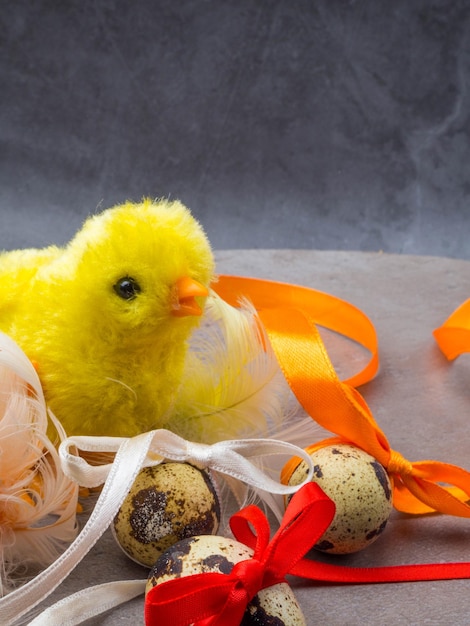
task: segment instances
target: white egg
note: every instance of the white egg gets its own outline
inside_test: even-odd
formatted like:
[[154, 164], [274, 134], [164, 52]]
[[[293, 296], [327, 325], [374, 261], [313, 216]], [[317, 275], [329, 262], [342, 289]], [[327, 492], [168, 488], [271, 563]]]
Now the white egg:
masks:
[[[215, 572], [229, 574], [235, 564], [251, 557], [254, 552], [245, 545], [233, 539], [217, 536], [200, 536], [183, 540], [169, 548], [156, 562], [150, 573], [147, 585], [147, 591], [151, 588], [166, 581], [173, 579], [205, 572]], [[292, 590], [288, 584], [283, 582], [261, 590], [251, 601], [246, 609], [243, 622], [243, 626], [306, 626], [305, 618]]]
[[[345, 554], [358, 551], [375, 541], [384, 530], [392, 509], [392, 487], [386, 470], [375, 458], [357, 447], [347, 444], [335, 444], [316, 450], [310, 454], [314, 467], [313, 482], [317, 483], [336, 505], [336, 513], [330, 526], [315, 547], [322, 551], [338, 554]], [[288, 484], [296, 485], [302, 482], [307, 474], [307, 465], [302, 461], [293, 472]]]
[[141, 470], [115, 518], [112, 527], [114, 535], [120, 546], [131, 559], [150, 568], [162, 553], [170, 546], [182, 539], [196, 535], [217, 533], [220, 521], [220, 505], [216, 489], [209, 473], [187, 463], [167, 462]]

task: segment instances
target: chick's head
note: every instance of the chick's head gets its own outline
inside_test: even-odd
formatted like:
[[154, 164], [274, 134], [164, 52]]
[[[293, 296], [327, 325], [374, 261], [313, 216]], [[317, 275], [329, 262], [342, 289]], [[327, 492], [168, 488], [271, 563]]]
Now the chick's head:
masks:
[[[189, 330], [197, 324], [197, 315], [184, 315], [180, 308], [191, 301], [194, 305], [193, 294], [199, 305], [203, 306], [205, 291], [213, 275], [214, 263], [210, 245], [200, 225], [181, 203], [165, 201], [154, 202], [147, 200], [139, 204], [129, 203], [115, 207], [89, 219], [66, 249], [60, 265], [69, 278], [65, 287], [76, 314], [77, 322], [81, 325], [87, 324], [100, 333], [101, 338], [118, 339], [125, 344], [127, 339], [137, 348], [140, 341], [147, 343], [156, 333]], [[180, 289], [189, 289], [189, 293], [179, 294]], [[199, 312], [195, 306], [193, 313]]]

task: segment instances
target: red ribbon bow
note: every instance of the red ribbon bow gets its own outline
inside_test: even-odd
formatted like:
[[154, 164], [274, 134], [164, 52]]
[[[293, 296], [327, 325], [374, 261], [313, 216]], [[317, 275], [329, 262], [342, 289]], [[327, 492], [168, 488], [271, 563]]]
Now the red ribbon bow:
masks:
[[233, 516], [230, 523], [234, 536], [254, 550], [253, 558], [235, 564], [231, 574], [203, 573], [167, 581], [152, 588], [146, 596], [145, 619], [147, 626], [170, 624], [174, 626], [239, 626], [249, 602], [260, 590], [285, 580], [285, 575], [289, 574], [312, 581], [345, 584], [361, 584], [465, 579], [470, 577], [470, 562], [416, 564], [360, 568], [316, 561], [303, 557], [324, 533], [334, 517], [335, 505], [314, 482], [303, 487], [292, 497], [279, 529], [269, 543], [270, 530], [267, 519], [259, 509], [252, 504]]
[[235, 538], [253, 549], [253, 558], [239, 562], [234, 566], [230, 574], [214, 573], [203, 573], [167, 581], [154, 587], [147, 593], [145, 609], [145, 623], [149, 626], [170, 623], [174, 626], [185, 626], [192, 624], [199, 626], [239, 626], [249, 602], [262, 589], [284, 581], [286, 576], [326, 531], [334, 516], [336, 506], [315, 483], [308, 483], [292, 497], [279, 529], [270, 542], [270, 529], [268, 521], [260, 509], [252, 504], [231, 517], [230, 525]]

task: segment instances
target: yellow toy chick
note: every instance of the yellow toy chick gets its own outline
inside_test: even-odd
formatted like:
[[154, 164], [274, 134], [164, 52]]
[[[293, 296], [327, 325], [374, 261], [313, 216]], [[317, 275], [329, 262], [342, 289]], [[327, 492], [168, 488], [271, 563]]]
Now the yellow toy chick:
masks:
[[63, 248], [53, 246], [40, 250], [32, 249], [0, 253], [0, 329], [12, 337], [36, 366], [48, 405], [61, 422], [67, 434], [131, 436], [163, 425], [171, 410], [184, 368], [188, 337], [198, 324], [214, 269], [213, 255], [203, 229], [180, 202], [146, 200], [139, 204], [129, 203], [110, 209], [88, 219], [79, 233]]
[[89, 218], [67, 246], [0, 252], [0, 330], [12, 337], [36, 367], [48, 406], [61, 423], [67, 435], [131, 436], [157, 428], [167, 428], [186, 438], [207, 443], [238, 437], [274, 437], [301, 444], [314, 423], [307, 415], [299, 421], [299, 407], [283, 375], [253, 307], [245, 301], [233, 308], [210, 288], [215, 269], [212, 250], [201, 226], [180, 202], [146, 200], [138, 204], [126, 203]]

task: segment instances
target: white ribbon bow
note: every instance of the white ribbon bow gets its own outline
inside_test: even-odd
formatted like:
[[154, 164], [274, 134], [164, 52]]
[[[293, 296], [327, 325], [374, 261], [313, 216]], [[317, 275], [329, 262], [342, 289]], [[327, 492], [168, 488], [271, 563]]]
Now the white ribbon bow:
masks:
[[[104, 483], [100, 496], [84, 528], [75, 540], [54, 563], [29, 582], [0, 600], [0, 623], [4, 626], [10, 626], [52, 593], [91, 549], [112, 522], [141, 468], [157, 464], [166, 459], [176, 461], [189, 462], [202, 468], [208, 468], [252, 486], [279, 518], [283, 516], [273, 494], [284, 495], [293, 493], [312, 478], [313, 470], [311, 459], [305, 451], [291, 443], [267, 439], [252, 439], [224, 441], [211, 445], [189, 442], [167, 430], [160, 429], [129, 438], [71, 436], [61, 444], [59, 450], [64, 472], [83, 487], [95, 487]], [[145, 587], [145, 581], [122, 581], [85, 590], [96, 594], [97, 602], [90, 608], [89, 593], [79, 592], [59, 602], [45, 611], [31, 622], [30, 626], [76, 625], [87, 619], [142, 593]], [[278, 455], [298, 456], [307, 463], [308, 473], [304, 482], [296, 486], [286, 486], [271, 478], [248, 459]], [[115, 453], [114, 462], [104, 465], [92, 466], [78, 454], [79, 449], [84, 452]]]

